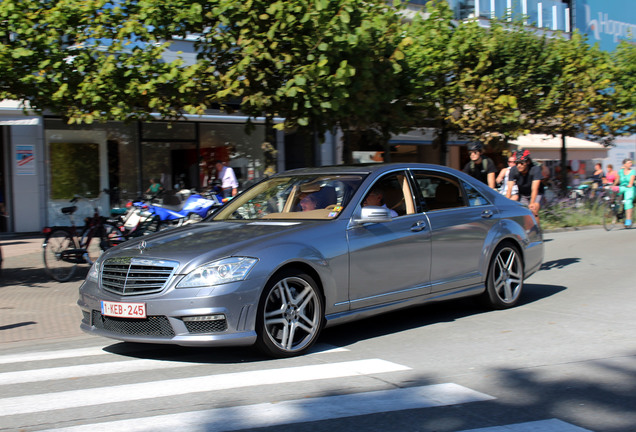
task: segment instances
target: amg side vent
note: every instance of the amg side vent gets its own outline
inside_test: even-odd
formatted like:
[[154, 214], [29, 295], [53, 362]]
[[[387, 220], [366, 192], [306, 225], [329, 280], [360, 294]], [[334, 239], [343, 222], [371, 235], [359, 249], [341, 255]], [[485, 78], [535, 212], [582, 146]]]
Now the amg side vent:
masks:
[[178, 263], [174, 261], [132, 258], [113, 258], [105, 261], [102, 265], [100, 278], [102, 288], [107, 291], [120, 295], [128, 296], [155, 293], [162, 291], [178, 266]]

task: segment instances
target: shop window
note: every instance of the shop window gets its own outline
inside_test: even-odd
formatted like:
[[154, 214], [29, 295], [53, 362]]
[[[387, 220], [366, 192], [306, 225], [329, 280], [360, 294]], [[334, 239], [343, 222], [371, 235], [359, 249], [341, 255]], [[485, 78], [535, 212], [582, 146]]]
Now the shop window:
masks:
[[146, 141], [142, 143], [142, 171], [144, 184], [143, 187], [144, 192], [150, 185], [150, 179], [155, 178], [161, 183], [165, 190], [175, 190], [197, 188], [198, 160], [195, 142], [148, 142]]
[[244, 124], [224, 123], [200, 123], [199, 128], [200, 145], [199, 154], [199, 181], [200, 187], [207, 187], [215, 177], [213, 162], [218, 159], [233, 169], [241, 187], [244, 188], [263, 178], [276, 172], [277, 156], [275, 146], [265, 142], [265, 125], [254, 125], [250, 133], [246, 133]]
[[50, 143], [50, 171], [51, 175], [50, 198], [54, 200], [70, 200], [75, 194], [79, 194], [94, 198], [100, 193], [100, 176], [99, 145], [95, 143]]

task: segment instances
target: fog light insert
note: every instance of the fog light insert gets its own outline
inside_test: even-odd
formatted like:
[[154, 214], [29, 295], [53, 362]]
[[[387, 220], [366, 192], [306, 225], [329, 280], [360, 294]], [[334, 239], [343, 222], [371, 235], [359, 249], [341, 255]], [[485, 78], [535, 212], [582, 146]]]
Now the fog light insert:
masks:
[[182, 318], [184, 322], [195, 322], [214, 321], [225, 320], [225, 315], [223, 314], [213, 314], [213, 315], [191, 316]]
[[225, 314], [211, 314], [213, 315], [208, 315], [184, 317], [182, 318], [188, 332], [192, 334], [212, 334], [226, 331], [228, 329]]

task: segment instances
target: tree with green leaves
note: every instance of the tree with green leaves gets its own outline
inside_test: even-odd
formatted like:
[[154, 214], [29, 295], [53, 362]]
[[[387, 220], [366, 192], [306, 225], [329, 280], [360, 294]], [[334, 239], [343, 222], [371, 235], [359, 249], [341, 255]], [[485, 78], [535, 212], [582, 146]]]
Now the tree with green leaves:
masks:
[[[172, 119], [183, 113], [201, 114], [208, 108], [219, 105], [230, 107], [237, 101], [242, 111], [250, 116], [284, 117], [288, 128], [307, 128], [321, 134], [337, 125], [346, 128], [380, 128], [387, 134], [395, 128], [392, 119], [401, 90], [397, 78], [404, 55], [400, 52], [401, 22], [396, 10], [381, 1], [343, 0], [266, 1], [256, 0], [187, 1], [130, 0], [110, 3], [104, 0], [43, 2], [7, 0], [0, 5], [0, 17], [7, 25], [0, 35], [0, 63], [3, 67], [0, 96], [24, 99], [35, 109], [52, 109], [77, 122], [102, 120], [147, 119], [152, 112]], [[172, 42], [187, 38], [193, 39], [197, 54], [196, 62], [188, 64], [184, 56], [167, 62], [164, 55]]]
[[400, 77], [401, 65], [405, 57], [401, 50], [403, 36], [401, 19], [396, 10], [381, 1], [351, 0], [257, 1], [239, 2], [223, 0], [214, 13], [223, 19], [218, 31], [206, 32], [197, 43], [198, 59], [215, 68], [223, 84], [219, 99], [241, 101], [240, 110], [251, 116], [282, 116], [286, 121], [281, 127], [304, 130], [321, 135], [337, 126], [345, 130], [360, 130], [377, 129], [388, 140], [389, 133], [400, 130], [400, 122], [395, 120], [405, 107]]
[[636, 45], [633, 41], [622, 41], [612, 54], [613, 75], [614, 88], [616, 104], [616, 111], [618, 111], [624, 120], [626, 133], [632, 133], [636, 134]]
[[409, 29], [413, 43], [406, 49], [409, 72], [413, 88], [413, 104], [420, 112], [419, 125], [436, 128], [437, 132], [436, 140], [440, 150], [440, 163], [446, 164], [446, 142], [452, 133], [493, 145], [521, 134], [524, 103], [535, 96], [535, 86], [543, 75], [542, 63], [545, 41], [522, 24], [494, 21], [486, 28], [476, 21], [460, 22], [453, 21], [453, 14], [446, 1], [429, 2], [427, 17], [416, 17]]
[[407, 28], [409, 39], [405, 49], [407, 67], [405, 73], [410, 81], [412, 107], [420, 115], [412, 123], [413, 127], [419, 126], [436, 128], [437, 134], [436, 143], [440, 149], [440, 164], [446, 164], [446, 149], [449, 133], [454, 130], [450, 114], [452, 109], [457, 105], [456, 96], [456, 76], [454, 72], [459, 61], [460, 54], [450, 50], [451, 41], [457, 30], [457, 25], [453, 20], [453, 13], [446, 1], [437, 0], [429, 2], [426, 16], [418, 15], [414, 16]]
[[567, 150], [565, 144], [565, 137], [582, 137], [606, 145], [611, 145], [616, 136], [627, 132], [625, 127], [634, 117], [620, 107], [615, 67], [610, 60], [610, 54], [602, 50], [596, 45], [590, 45], [584, 36], [575, 31], [570, 38], [556, 38], [551, 40], [549, 46], [549, 56], [546, 61], [550, 66], [551, 75], [549, 84], [534, 105], [536, 116], [529, 124], [529, 129], [535, 133], [542, 133], [562, 137], [561, 161], [562, 187], [567, 187]]
[[39, 111], [49, 109], [62, 115], [74, 122], [90, 123], [96, 120], [148, 119], [152, 111], [169, 117], [183, 111], [201, 111], [201, 106], [187, 106], [188, 100], [182, 96], [197, 92], [197, 82], [192, 79], [194, 72], [198, 72], [198, 65], [185, 66], [180, 58], [167, 63], [162, 59], [168, 43], [153, 38], [151, 30], [145, 23], [137, 7], [125, 2], [110, 3], [104, 0], [62, 0], [58, 1], [8, 0], [0, 3], [0, 20], [4, 24], [0, 29], [0, 97], [24, 100], [29, 107]]
[[[285, 118], [282, 128], [304, 131], [319, 137], [337, 126], [346, 132], [375, 135], [386, 147], [391, 134], [420, 126], [437, 128], [441, 163], [445, 163], [447, 137], [451, 132], [487, 142], [531, 131], [572, 136], [581, 134], [609, 141], [633, 119], [633, 48], [625, 47], [615, 54], [615, 67], [599, 49], [590, 46], [576, 33], [570, 38], [545, 39], [519, 23], [493, 22], [487, 29], [474, 22], [456, 22], [446, 1], [429, 1], [427, 16], [405, 20], [398, 2], [393, 7], [380, 0], [300, 0], [294, 1], [236, 0], [120, 0], [3, 0], [0, 9], [0, 97], [24, 100], [32, 109], [55, 111], [73, 122], [141, 119], [162, 118], [175, 119], [184, 114], [202, 114], [211, 108], [239, 109], [250, 117]], [[174, 45], [192, 40], [197, 54], [175, 52]]]

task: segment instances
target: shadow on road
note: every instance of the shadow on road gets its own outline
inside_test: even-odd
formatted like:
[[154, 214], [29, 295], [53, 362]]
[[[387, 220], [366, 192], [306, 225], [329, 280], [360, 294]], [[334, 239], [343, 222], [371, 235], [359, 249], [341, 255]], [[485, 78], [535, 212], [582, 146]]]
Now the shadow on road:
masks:
[[[485, 309], [476, 297], [451, 301], [434, 303], [389, 313], [325, 329], [317, 343], [345, 347], [360, 341], [379, 337], [441, 322], [453, 322], [474, 315], [491, 313], [490, 309]], [[127, 343], [122, 342], [111, 345], [104, 349], [108, 352], [130, 357], [213, 364], [257, 362], [272, 360], [252, 347], [183, 347], [170, 345]], [[526, 284], [518, 307], [538, 301], [565, 290], [563, 286], [533, 284]]]
[[[0, 276], [0, 287], [17, 286], [34, 287], [49, 288], [49, 286], [42, 286], [53, 283], [58, 283], [49, 276], [43, 268], [25, 267], [19, 267], [15, 268], [4, 268]], [[88, 271], [88, 266], [78, 266], [73, 276], [68, 282], [80, 282], [85, 279]]]
[[[597, 376], [580, 373], [566, 374], [560, 377], [546, 377], [543, 370], [493, 368], [484, 370], [491, 381], [498, 383], [498, 393], [493, 400], [432, 408], [423, 408], [323, 420], [305, 424], [290, 424], [259, 428], [259, 432], [336, 431], [347, 430], [400, 431], [420, 430], [446, 432], [483, 429], [492, 430], [579, 430], [611, 432], [634, 432], [634, 408], [636, 404], [636, 384], [633, 379], [635, 353], [626, 353], [622, 359], [604, 359], [592, 360], [588, 366], [604, 370], [613, 377], [613, 384], [597, 380]], [[433, 365], [429, 374], [414, 378], [410, 376], [404, 387], [420, 386], [438, 382]], [[516, 428], [508, 425], [552, 419], [556, 417], [561, 423], [559, 428], [524, 427]], [[324, 397], [347, 393], [356, 394], [355, 390], [327, 391], [311, 397]], [[208, 422], [213, 425], [215, 420], [212, 414]], [[206, 422], [198, 425], [205, 431]], [[361, 399], [367, 396], [362, 392]], [[297, 415], [302, 418], [302, 411]]]
[[578, 258], [565, 258], [561, 259], [545, 262], [541, 265], [540, 270], [562, 269], [570, 265], [580, 263], [582, 259]]

